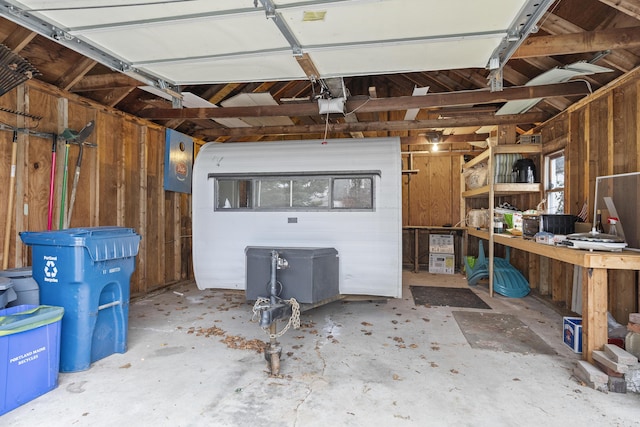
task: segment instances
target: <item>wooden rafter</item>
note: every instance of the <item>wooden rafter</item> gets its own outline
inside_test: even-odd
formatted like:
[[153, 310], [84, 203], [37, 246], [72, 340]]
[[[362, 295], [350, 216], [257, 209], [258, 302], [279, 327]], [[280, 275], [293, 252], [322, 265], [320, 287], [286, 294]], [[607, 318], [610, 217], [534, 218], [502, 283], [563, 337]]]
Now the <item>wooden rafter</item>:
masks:
[[[448, 93], [440, 93], [428, 94], [420, 97], [406, 96], [393, 98], [363, 99], [354, 99], [347, 101], [346, 111], [372, 112], [405, 110], [409, 108], [421, 108], [508, 102], [510, 100], [540, 98], [559, 96], [574, 96], [585, 95], [589, 93], [589, 87], [583, 82], [577, 81], [564, 83], [547, 85], [511, 87], [499, 92], [491, 92], [487, 90], [464, 91]], [[141, 112], [141, 116], [148, 119], [197, 118], [219, 118], [242, 117], [318, 115], [318, 107], [316, 103], [306, 103], [269, 106], [209, 108], [167, 109], [149, 109]]]
[[640, 5], [637, 0], [599, 0], [599, 1], [612, 7], [628, 15], [640, 20]]
[[533, 57], [571, 54], [589, 52], [594, 52], [611, 49], [622, 49], [635, 48], [640, 46], [640, 27], [632, 28], [617, 28], [605, 30], [573, 33], [548, 36], [544, 36], [530, 37], [526, 39], [512, 57], [513, 59]]
[[[543, 22], [542, 29], [552, 35], [556, 35], [578, 33], [585, 31], [584, 29], [565, 19], [555, 14], [547, 13], [543, 18]], [[601, 63], [606, 66], [616, 68], [624, 72], [628, 72], [634, 68], [640, 60], [639, 57], [625, 49], [620, 49], [613, 51], [602, 59]]]
[[126, 75], [119, 73], [111, 73], [105, 74], [86, 75], [71, 88], [71, 91], [76, 92], [87, 92], [119, 88], [130, 87], [135, 88], [139, 83], [139, 82]]
[[68, 71], [56, 81], [55, 85], [65, 90], [69, 90], [87, 74], [98, 62], [86, 57], [82, 57], [82, 59], [76, 63], [74, 65], [72, 69]]
[[[337, 133], [364, 132], [375, 132], [382, 131], [387, 132], [413, 130], [428, 130], [434, 128], [451, 128], [463, 126], [479, 126], [527, 123], [538, 123], [550, 118], [546, 113], [527, 113], [516, 115], [503, 115], [497, 116], [493, 114], [477, 115], [470, 117], [414, 121], [387, 121], [344, 123], [328, 123], [328, 132]], [[241, 137], [253, 135], [287, 135], [322, 134], [325, 130], [325, 124], [309, 125], [269, 126], [259, 127], [226, 129], [222, 128], [198, 130], [198, 136], [205, 138], [215, 138], [220, 136]]]
[[36, 37], [37, 33], [22, 27], [18, 26], [2, 43], [16, 53], [18, 53], [26, 46]]

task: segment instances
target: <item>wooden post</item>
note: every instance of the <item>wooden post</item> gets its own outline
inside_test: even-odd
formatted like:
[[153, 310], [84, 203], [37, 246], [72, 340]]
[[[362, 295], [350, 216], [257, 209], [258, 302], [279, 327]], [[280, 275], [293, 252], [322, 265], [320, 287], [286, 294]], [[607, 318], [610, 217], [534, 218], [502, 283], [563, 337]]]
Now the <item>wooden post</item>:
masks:
[[417, 273], [419, 272], [419, 230], [418, 228], [414, 228], [414, 272]]
[[582, 350], [584, 359], [593, 363], [592, 352], [595, 350], [602, 350], [603, 346], [607, 343], [608, 337], [607, 308], [607, 270], [603, 268], [583, 268], [583, 290], [582, 325], [583, 343]]

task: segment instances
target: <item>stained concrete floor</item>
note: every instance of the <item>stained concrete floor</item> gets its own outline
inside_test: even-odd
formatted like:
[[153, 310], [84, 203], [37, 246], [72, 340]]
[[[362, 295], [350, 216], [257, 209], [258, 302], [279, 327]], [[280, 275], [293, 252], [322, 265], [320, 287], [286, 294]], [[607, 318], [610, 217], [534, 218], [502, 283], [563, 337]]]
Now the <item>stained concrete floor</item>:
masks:
[[586, 425], [637, 426], [640, 421], [640, 394], [606, 394], [581, 385], [571, 374], [578, 356], [561, 342], [561, 316], [535, 298], [510, 299], [499, 296], [490, 299], [486, 288], [480, 285], [473, 290], [493, 308], [489, 312], [515, 315], [555, 351], [552, 355], [471, 348], [451, 312], [477, 309], [415, 306], [409, 290], [409, 285], [467, 286], [464, 277], [405, 272], [403, 276], [403, 299], [338, 301], [301, 313], [302, 328], [288, 331], [280, 340], [283, 350], [280, 378], [270, 378], [264, 356], [251, 348], [254, 343], [268, 339], [256, 323], [249, 322], [253, 314], [242, 292], [197, 289], [194, 283], [181, 284], [130, 302], [128, 352], [102, 358], [84, 372], [59, 374], [59, 387], [0, 417], [1, 426], [305, 426], [582, 426]]

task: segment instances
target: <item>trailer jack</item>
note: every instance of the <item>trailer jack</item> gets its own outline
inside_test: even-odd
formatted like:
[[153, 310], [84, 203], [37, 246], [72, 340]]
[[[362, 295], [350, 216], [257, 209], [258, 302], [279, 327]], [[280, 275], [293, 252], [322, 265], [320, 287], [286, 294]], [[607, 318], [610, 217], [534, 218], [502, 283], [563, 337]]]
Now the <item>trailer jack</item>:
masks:
[[[278, 291], [277, 270], [288, 268], [288, 262], [283, 258], [279, 254], [275, 249], [271, 253], [271, 276], [269, 284], [269, 289], [270, 295], [266, 298], [258, 297], [253, 308], [253, 316], [259, 316], [259, 324], [268, 334], [270, 339], [269, 343], [264, 352], [265, 358], [269, 364], [270, 372], [270, 376], [279, 376], [280, 368], [280, 360], [282, 349], [276, 339], [282, 336], [292, 325], [296, 330], [300, 325], [300, 307], [297, 301], [293, 298], [286, 300], [279, 298]], [[289, 318], [287, 323], [279, 333], [277, 330], [277, 321]]]

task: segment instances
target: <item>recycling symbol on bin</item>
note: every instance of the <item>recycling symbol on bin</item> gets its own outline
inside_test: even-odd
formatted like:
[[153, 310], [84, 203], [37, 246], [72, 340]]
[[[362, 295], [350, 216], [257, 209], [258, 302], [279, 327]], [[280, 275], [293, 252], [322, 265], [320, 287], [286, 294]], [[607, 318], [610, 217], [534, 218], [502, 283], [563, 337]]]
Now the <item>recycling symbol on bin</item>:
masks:
[[58, 271], [54, 261], [50, 260], [48, 261], [47, 261], [45, 266], [44, 269], [44, 273], [46, 277], [48, 277], [52, 278], [56, 276]]

